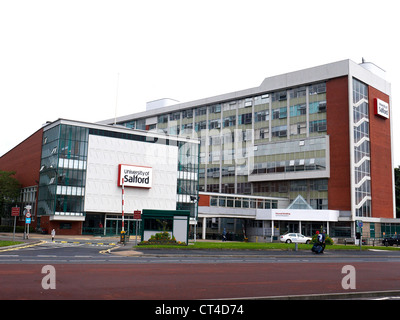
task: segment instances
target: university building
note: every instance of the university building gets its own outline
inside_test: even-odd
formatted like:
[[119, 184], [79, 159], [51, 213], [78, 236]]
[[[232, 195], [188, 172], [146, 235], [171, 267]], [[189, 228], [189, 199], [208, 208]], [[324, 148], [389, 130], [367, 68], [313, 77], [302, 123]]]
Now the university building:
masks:
[[400, 232], [400, 220], [396, 220], [392, 153], [391, 86], [385, 79], [385, 72], [372, 63], [357, 64], [349, 59], [337, 62], [267, 78], [257, 87], [183, 103], [169, 98], [148, 102], [146, 111], [89, 124], [61, 119], [45, 126], [0, 158], [0, 170], [15, 170], [24, 188], [22, 192], [26, 199], [33, 199], [35, 221], [43, 228], [52, 223], [71, 232], [97, 232], [98, 224], [118, 230], [121, 213], [118, 168], [121, 164], [153, 167], [153, 184], [151, 189], [131, 188], [129, 211], [140, 209], [171, 210], [190, 210], [191, 232], [203, 238], [219, 238], [225, 229], [230, 240], [248, 238], [252, 241], [272, 241], [285, 232], [299, 232], [310, 236], [317, 230], [326, 229], [332, 237], [341, 238], [355, 237], [357, 220], [363, 222], [363, 236], [369, 238]]
[[[82, 234], [119, 235], [122, 228], [122, 212], [124, 212], [124, 230], [130, 234], [135, 233], [137, 220], [134, 216], [135, 211], [150, 212], [153, 219], [147, 219], [144, 224], [144, 234], [149, 236], [163, 226], [179, 240], [187, 241], [190, 225], [195, 225], [197, 220], [198, 176], [198, 159], [199, 141], [149, 132], [128, 129], [120, 126], [112, 126], [60, 119], [47, 124], [0, 158], [0, 170], [9, 171], [16, 171], [16, 177], [22, 184], [22, 196], [19, 206], [23, 208], [31, 204], [32, 226], [38, 230], [48, 233], [54, 228], [57, 234]], [[18, 222], [25, 223], [22, 211]], [[180, 240], [177, 235], [183, 236]]]
[[349, 59], [267, 78], [257, 87], [183, 103], [170, 99], [148, 102], [146, 111], [100, 122], [104, 124], [117, 123], [128, 128], [186, 136], [201, 140], [200, 149], [198, 229], [202, 237], [218, 237], [225, 228], [235, 238], [241, 235], [268, 241], [287, 231], [310, 235], [322, 228], [327, 229], [332, 237], [355, 237], [357, 219], [363, 222], [363, 233], [365, 237], [380, 237], [384, 231], [387, 235], [400, 229], [395, 213], [391, 118], [391, 85], [385, 79], [385, 72], [372, 63], [357, 64]]

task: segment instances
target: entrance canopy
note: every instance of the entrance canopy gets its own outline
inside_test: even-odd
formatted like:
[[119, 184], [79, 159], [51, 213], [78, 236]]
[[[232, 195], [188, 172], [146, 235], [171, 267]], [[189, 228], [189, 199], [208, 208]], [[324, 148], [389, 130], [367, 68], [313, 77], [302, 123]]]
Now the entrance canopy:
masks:
[[341, 211], [333, 210], [318, 210], [310, 209], [312, 210], [292, 209], [271, 209], [267, 210], [257, 210], [256, 215], [256, 220], [269, 220], [292, 221], [315, 221], [334, 222], [338, 222], [339, 212]]

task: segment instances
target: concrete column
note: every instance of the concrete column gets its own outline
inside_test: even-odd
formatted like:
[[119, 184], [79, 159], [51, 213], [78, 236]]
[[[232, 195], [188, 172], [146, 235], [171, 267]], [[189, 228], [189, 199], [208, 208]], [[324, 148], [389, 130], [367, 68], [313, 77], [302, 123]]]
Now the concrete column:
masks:
[[208, 218], [204, 217], [203, 220], [202, 236], [202, 239], [205, 240], [206, 238], [206, 219]]
[[273, 242], [274, 230], [274, 220], [271, 220], [271, 244]]

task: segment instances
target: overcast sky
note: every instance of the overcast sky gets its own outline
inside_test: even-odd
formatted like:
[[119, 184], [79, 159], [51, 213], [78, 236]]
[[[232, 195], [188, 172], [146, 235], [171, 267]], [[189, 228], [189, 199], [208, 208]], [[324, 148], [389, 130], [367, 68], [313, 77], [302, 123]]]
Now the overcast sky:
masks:
[[[144, 111], [146, 102], [161, 98], [172, 98], [183, 102], [259, 86], [266, 77], [346, 59], [360, 63], [362, 57], [386, 70], [388, 79], [392, 84], [395, 166], [400, 165], [399, 129], [400, 71], [398, 6], [394, 0], [371, 1], [367, 0], [333, 1], [266, 1], [204, 0], [200, 1], [150, 0], [141, 1], [101, 0], [60, 1], [56, 0], [0, 0], [0, 156], [40, 128], [43, 123], [61, 118], [94, 122], [114, 117], [116, 108], [118, 116]], [[118, 73], [119, 77], [118, 104], [116, 100], [116, 92]]]

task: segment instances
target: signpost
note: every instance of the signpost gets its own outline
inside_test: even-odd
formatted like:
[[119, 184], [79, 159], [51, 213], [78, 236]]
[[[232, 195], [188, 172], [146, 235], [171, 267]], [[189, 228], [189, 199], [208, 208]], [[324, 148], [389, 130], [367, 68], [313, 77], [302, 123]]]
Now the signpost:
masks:
[[13, 241], [15, 241], [15, 237], [16, 223], [16, 216], [17, 218], [20, 214], [20, 208], [16, 206], [17, 207], [12, 207], [11, 216], [15, 217], [14, 218], [13, 236]]
[[30, 211], [32, 207], [30, 206], [32, 205], [28, 205], [24, 208], [27, 210], [24, 210], [25, 218], [24, 238], [25, 239], [29, 239], [29, 224], [31, 224], [31, 215]]

